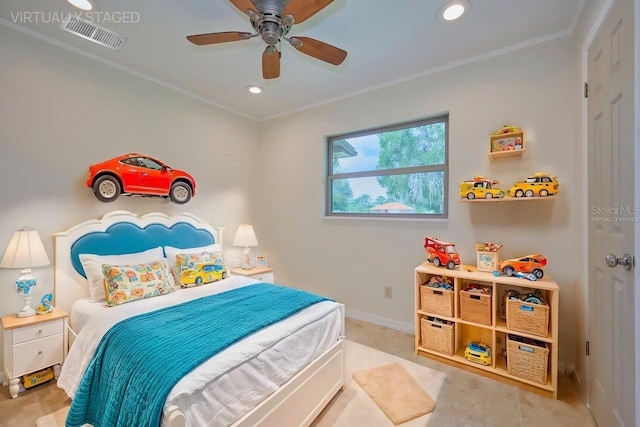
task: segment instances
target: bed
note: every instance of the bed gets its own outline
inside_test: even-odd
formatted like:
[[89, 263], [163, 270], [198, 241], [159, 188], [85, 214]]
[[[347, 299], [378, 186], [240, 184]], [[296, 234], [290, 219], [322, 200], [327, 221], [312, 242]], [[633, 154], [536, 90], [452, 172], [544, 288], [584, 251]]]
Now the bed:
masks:
[[[171, 427], [195, 425], [272, 426], [308, 426], [344, 384], [344, 306], [328, 300], [315, 303], [251, 334], [209, 358], [187, 374], [173, 386], [163, 402], [160, 425]], [[55, 262], [55, 305], [69, 312], [68, 333], [69, 351], [57, 384], [73, 399], [85, 371], [103, 335], [132, 319], [180, 306], [186, 301], [203, 301], [268, 286], [242, 276], [232, 276], [213, 283], [178, 290], [169, 294], [111, 307], [92, 300], [79, 256], [83, 254], [113, 255], [135, 253], [158, 247], [188, 248], [215, 245], [221, 252], [223, 248], [223, 229], [214, 227], [189, 214], [170, 216], [160, 213], [138, 216], [128, 211], [114, 211], [97, 220], [86, 221], [54, 236]]]

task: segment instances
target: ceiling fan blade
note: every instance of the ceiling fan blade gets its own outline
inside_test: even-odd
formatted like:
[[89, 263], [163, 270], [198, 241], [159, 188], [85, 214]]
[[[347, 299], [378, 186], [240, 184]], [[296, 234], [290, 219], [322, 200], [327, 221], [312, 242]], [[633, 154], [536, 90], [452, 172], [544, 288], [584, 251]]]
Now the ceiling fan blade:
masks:
[[249, 0], [230, 0], [233, 5], [238, 8], [241, 12], [246, 14], [247, 10], [251, 10], [255, 12], [256, 12], [256, 9], [253, 3]]
[[298, 50], [308, 55], [328, 63], [335, 65], [340, 65], [345, 59], [347, 55], [347, 52], [339, 48], [312, 38], [306, 37], [292, 37], [290, 40], [290, 44]]
[[263, 54], [262, 59], [262, 63], [263, 79], [269, 79], [278, 78], [280, 75], [280, 52], [273, 46], [267, 46]]
[[333, 0], [291, 0], [289, 4], [285, 8], [283, 13], [284, 15], [289, 14], [293, 15], [295, 19], [295, 23], [300, 23], [306, 20], [333, 2]]
[[194, 44], [199, 45], [205, 45], [229, 42], [249, 39], [249, 38], [253, 37], [251, 33], [243, 32], [216, 32], [218, 33], [213, 33], [194, 35], [187, 36], [187, 39]]

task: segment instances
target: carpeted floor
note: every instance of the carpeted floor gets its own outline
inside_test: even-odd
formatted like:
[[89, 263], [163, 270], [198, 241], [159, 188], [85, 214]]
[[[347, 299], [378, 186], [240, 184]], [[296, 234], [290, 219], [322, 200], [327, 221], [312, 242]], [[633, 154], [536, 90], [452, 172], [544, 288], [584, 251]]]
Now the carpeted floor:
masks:
[[[339, 392], [313, 424], [314, 427], [342, 426], [347, 427], [358, 425], [377, 426], [381, 427], [394, 425], [360, 386], [352, 378], [352, 373], [369, 369], [392, 363], [396, 363], [403, 367], [416, 381], [421, 387], [435, 402], [445, 377], [444, 373], [419, 365], [389, 354], [346, 340], [347, 352], [346, 368], [347, 372], [347, 382], [345, 388]], [[68, 408], [66, 407], [58, 411], [39, 418], [36, 422], [36, 427], [63, 427], [66, 413]], [[425, 426], [430, 413], [403, 424], [402, 427]]]

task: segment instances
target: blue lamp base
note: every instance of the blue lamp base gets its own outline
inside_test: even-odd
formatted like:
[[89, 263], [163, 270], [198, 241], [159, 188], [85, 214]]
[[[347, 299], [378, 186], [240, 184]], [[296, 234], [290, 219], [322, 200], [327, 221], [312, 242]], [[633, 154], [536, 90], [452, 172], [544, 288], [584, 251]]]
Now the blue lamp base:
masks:
[[31, 274], [31, 269], [26, 269], [22, 271], [21, 275], [15, 283], [15, 287], [16, 291], [25, 304], [21, 311], [17, 313], [17, 317], [27, 317], [34, 316], [36, 313], [34, 309], [30, 306], [31, 297], [36, 287], [36, 279]]

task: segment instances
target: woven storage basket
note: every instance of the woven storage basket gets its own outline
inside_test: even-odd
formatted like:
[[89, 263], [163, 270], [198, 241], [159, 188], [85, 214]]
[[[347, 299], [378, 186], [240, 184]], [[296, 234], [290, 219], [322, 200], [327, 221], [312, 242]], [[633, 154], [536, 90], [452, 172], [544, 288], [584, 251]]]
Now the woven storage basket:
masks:
[[538, 342], [539, 345], [534, 345], [513, 340], [511, 336], [507, 336], [507, 363], [508, 373], [515, 376], [539, 383], [543, 384], [547, 384], [547, 376], [549, 353], [548, 345], [542, 342]]
[[532, 303], [528, 303], [520, 300], [514, 300], [508, 299], [506, 302], [506, 318], [507, 328], [516, 331], [524, 332], [544, 337], [548, 336], [549, 318], [549, 306], [544, 302], [540, 305]]
[[466, 291], [462, 290], [459, 294], [460, 308], [460, 318], [464, 320], [487, 325], [491, 325], [492, 318], [491, 314], [492, 308], [492, 295]]
[[429, 287], [430, 286], [420, 286], [421, 304], [421, 309], [431, 314], [448, 317], [453, 317], [454, 312], [453, 307], [454, 292], [445, 289]]
[[421, 318], [421, 334], [422, 346], [428, 349], [449, 355], [453, 355], [455, 351], [454, 330], [454, 324], [450, 325], [433, 321], [426, 318]]

